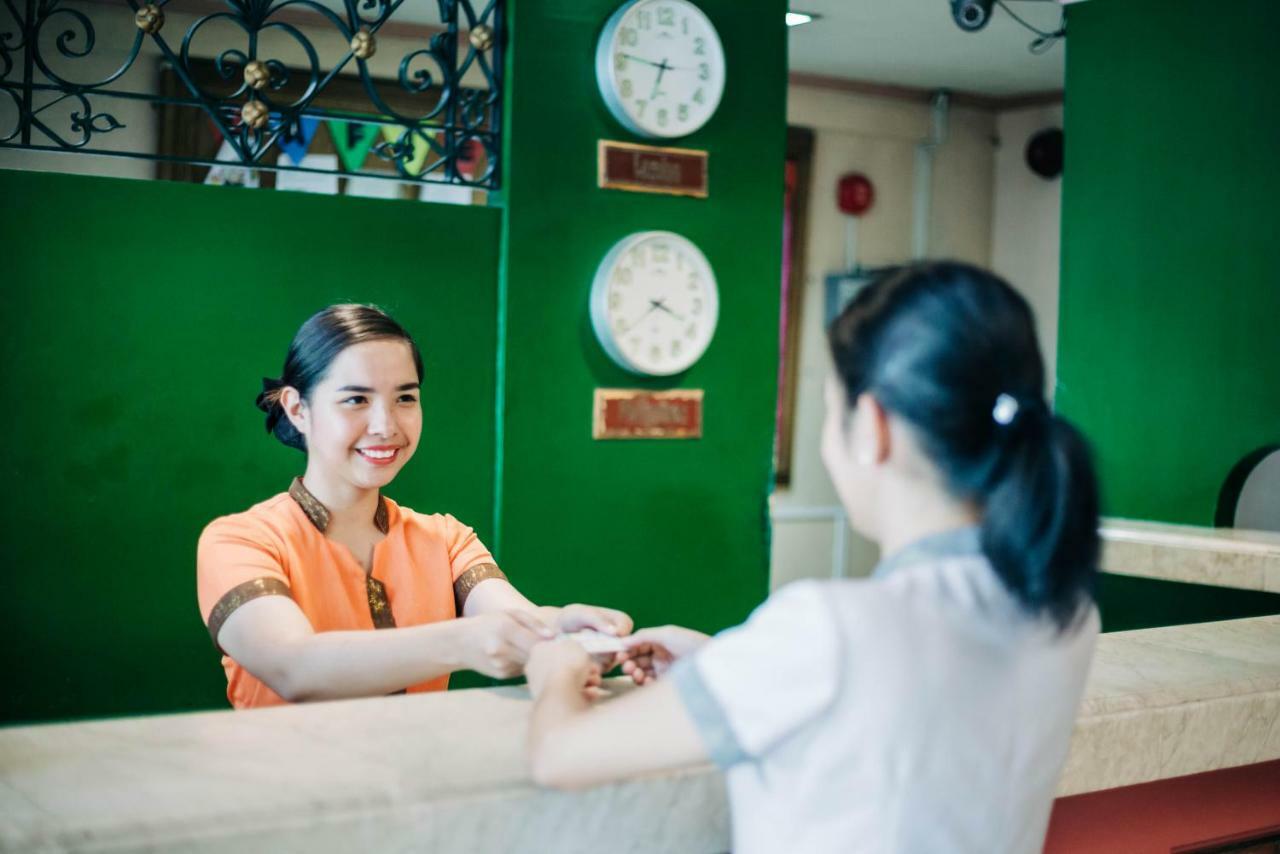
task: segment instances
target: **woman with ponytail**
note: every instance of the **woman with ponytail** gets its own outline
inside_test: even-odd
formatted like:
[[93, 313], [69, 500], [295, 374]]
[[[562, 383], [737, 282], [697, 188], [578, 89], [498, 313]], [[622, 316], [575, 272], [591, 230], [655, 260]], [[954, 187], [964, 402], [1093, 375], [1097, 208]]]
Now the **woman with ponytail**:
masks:
[[281, 379], [265, 379], [256, 405], [266, 413], [266, 432], [306, 455], [305, 471], [287, 490], [247, 510], [209, 523], [199, 541], [197, 561], [198, 597], [202, 615], [223, 661], [231, 705], [244, 708], [298, 701], [421, 692], [446, 688], [450, 671], [467, 668], [495, 678], [519, 675], [534, 642], [585, 627], [623, 636], [631, 630], [631, 619], [619, 611], [580, 605], [537, 608], [511, 585], [472, 530], [448, 514], [419, 514], [381, 495], [417, 449], [423, 421], [418, 391], [423, 380], [422, 358], [409, 333], [379, 309], [362, 305], [334, 305], [304, 322], [289, 347]]
[[904, 267], [884, 275], [861, 292], [828, 331], [834, 370], [827, 387], [822, 457], [852, 527], [880, 545], [882, 560], [869, 579], [797, 582], [772, 595], [744, 624], [710, 638], [674, 626], [635, 633], [624, 669], [646, 687], [591, 710], [587, 688], [599, 678], [599, 668], [571, 642], [535, 645], [526, 670], [535, 699], [529, 748], [535, 779], [567, 788], [709, 759], [727, 769], [735, 852], [1039, 852], [1059, 774], [1064, 763], [1099, 624], [1092, 596], [1098, 550], [1097, 487], [1083, 438], [1044, 402], [1043, 366], [1029, 306], [1008, 284], [988, 272], [956, 262]]

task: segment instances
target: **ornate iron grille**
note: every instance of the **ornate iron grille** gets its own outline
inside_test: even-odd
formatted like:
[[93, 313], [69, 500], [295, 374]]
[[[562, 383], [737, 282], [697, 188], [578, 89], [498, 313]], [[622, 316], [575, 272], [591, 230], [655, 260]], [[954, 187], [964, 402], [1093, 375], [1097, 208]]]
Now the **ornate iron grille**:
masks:
[[[223, 0], [173, 37], [165, 28], [165, 10], [181, 11], [182, 0], [160, 0], [146, 5], [135, 0], [110, 0], [122, 14], [132, 13], [136, 30], [119, 66], [86, 82], [60, 67], [91, 57], [100, 45], [93, 17], [61, 0], [0, 0], [0, 107], [7, 96], [15, 109], [0, 110], [0, 147], [119, 155], [185, 163], [308, 171], [276, 156], [279, 146], [304, 137], [304, 122], [324, 119], [380, 128], [380, 142], [369, 147], [378, 158], [395, 166], [397, 180], [444, 182], [489, 189], [499, 187], [504, 18], [502, 0], [437, 0], [442, 26], [422, 29], [430, 36], [401, 57], [394, 81], [375, 80], [366, 64], [378, 48], [378, 34], [406, 4], [404, 0], [237, 0]], [[120, 98], [203, 111], [235, 155], [229, 160], [153, 151], [122, 151], [95, 147], [95, 140], [125, 127], [112, 113], [96, 106], [101, 98]], [[165, 67], [180, 80], [177, 93], [127, 91], [113, 87], [138, 61], [147, 39], [155, 43]], [[215, 22], [234, 25], [243, 43], [213, 51], [214, 86], [194, 48], [203, 31]], [[341, 55], [328, 64], [297, 22], [297, 13], [305, 11], [318, 27], [330, 28], [346, 45]], [[325, 89], [335, 80], [358, 80], [369, 103], [356, 109], [323, 107]], [[307, 61], [293, 69], [263, 51], [264, 34], [287, 37]], [[460, 82], [474, 68], [488, 85], [469, 89]], [[345, 173], [385, 178], [385, 171], [363, 169]]]

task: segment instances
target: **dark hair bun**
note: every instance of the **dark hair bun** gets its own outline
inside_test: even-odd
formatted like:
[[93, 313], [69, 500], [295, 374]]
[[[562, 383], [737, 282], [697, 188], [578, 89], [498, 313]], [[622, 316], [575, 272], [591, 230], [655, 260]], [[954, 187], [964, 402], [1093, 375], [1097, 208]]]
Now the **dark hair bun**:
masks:
[[285, 445], [305, 451], [306, 447], [304, 438], [285, 415], [280, 399], [285, 383], [281, 380], [263, 377], [262, 388], [255, 401], [255, 405], [267, 415], [265, 424], [266, 432], [273, 435]]

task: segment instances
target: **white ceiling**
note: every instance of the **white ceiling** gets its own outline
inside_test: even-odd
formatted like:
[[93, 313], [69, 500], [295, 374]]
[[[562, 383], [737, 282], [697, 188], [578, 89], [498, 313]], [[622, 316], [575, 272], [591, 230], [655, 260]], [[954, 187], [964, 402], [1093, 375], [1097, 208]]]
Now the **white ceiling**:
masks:
[[[948, 0], [790, 0], [793, 10], [818, 13], [823, 17], [803, 26], [789, 28], [790, 71], [887, 84], [931, 89], [944, 88], [992, 96], [1005, 96], [1062, 89], [1065, 42], [1060, 42], [1043, 55], [1032, 55], [1027, 47], [1035, 36], [1020, 26], [1002, 9], [995, 7], [990, 23], [978, 33], [965, 33], [953, 23]], [[1049, 0], [1008, 0], [1013, 11], [1043, 31], [1056, 30], [1063, 7]], [[440, 25], [438, 4], [421, 0], [405, 0], [392, 19], [402, 23]], [[344, 0], [318, 0], [323, 5], [341, 12]]]
[[[927, 89], [944, 88], [993, 96], [1005, 96], [1062, 89], [1066, 40], [1060, 41], [1043, 55], [1032, 55], [1027, 47], [1036, 36], [1016, 23], [1005, 10], [995, 6], [990, 24], [974, 34], [961, 31], [952, 20], [948, 0], [791, 0], [792, 10], [822, 14], [819, 20], [789, 30], [790, 71]], [[1042, 31], [1056, 30], [1063, 7], [1046, 0], [1010, 0], [1009, 8]]]

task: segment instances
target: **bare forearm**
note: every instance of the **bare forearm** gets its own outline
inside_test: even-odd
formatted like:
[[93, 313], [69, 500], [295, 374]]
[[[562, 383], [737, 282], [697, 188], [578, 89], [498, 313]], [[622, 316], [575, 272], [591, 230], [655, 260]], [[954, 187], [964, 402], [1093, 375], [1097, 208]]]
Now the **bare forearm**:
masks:
[[533, 778], [541, 784], [565, 785], [568, 770], [565, 766], [565, 759], [570, 758], [573, 752], [571, 745], [564, 743], [567, 736], [572, 736], [574, 724], [590, 711], [590, 705], [581, 688], [568, 679], [556, 679], [535, 702], [531, 714], [529, 737], [529, 752]]
[[295, 702], [386, 695], [462, 668], [463, 623], [459, 619], [419, 626], [371, 631], [346, 631], [317, 633], [298, 640], [288, 652], [282, 680], [285, 698]]
[[668, 682], [658, 682], [592, 706], [573, 685], [552, 684], [536, 699], [532, 713], [529, 750], [532, 776], [538, 784], [568, 790], [707, 760], [706, 747], [673, 687]]

